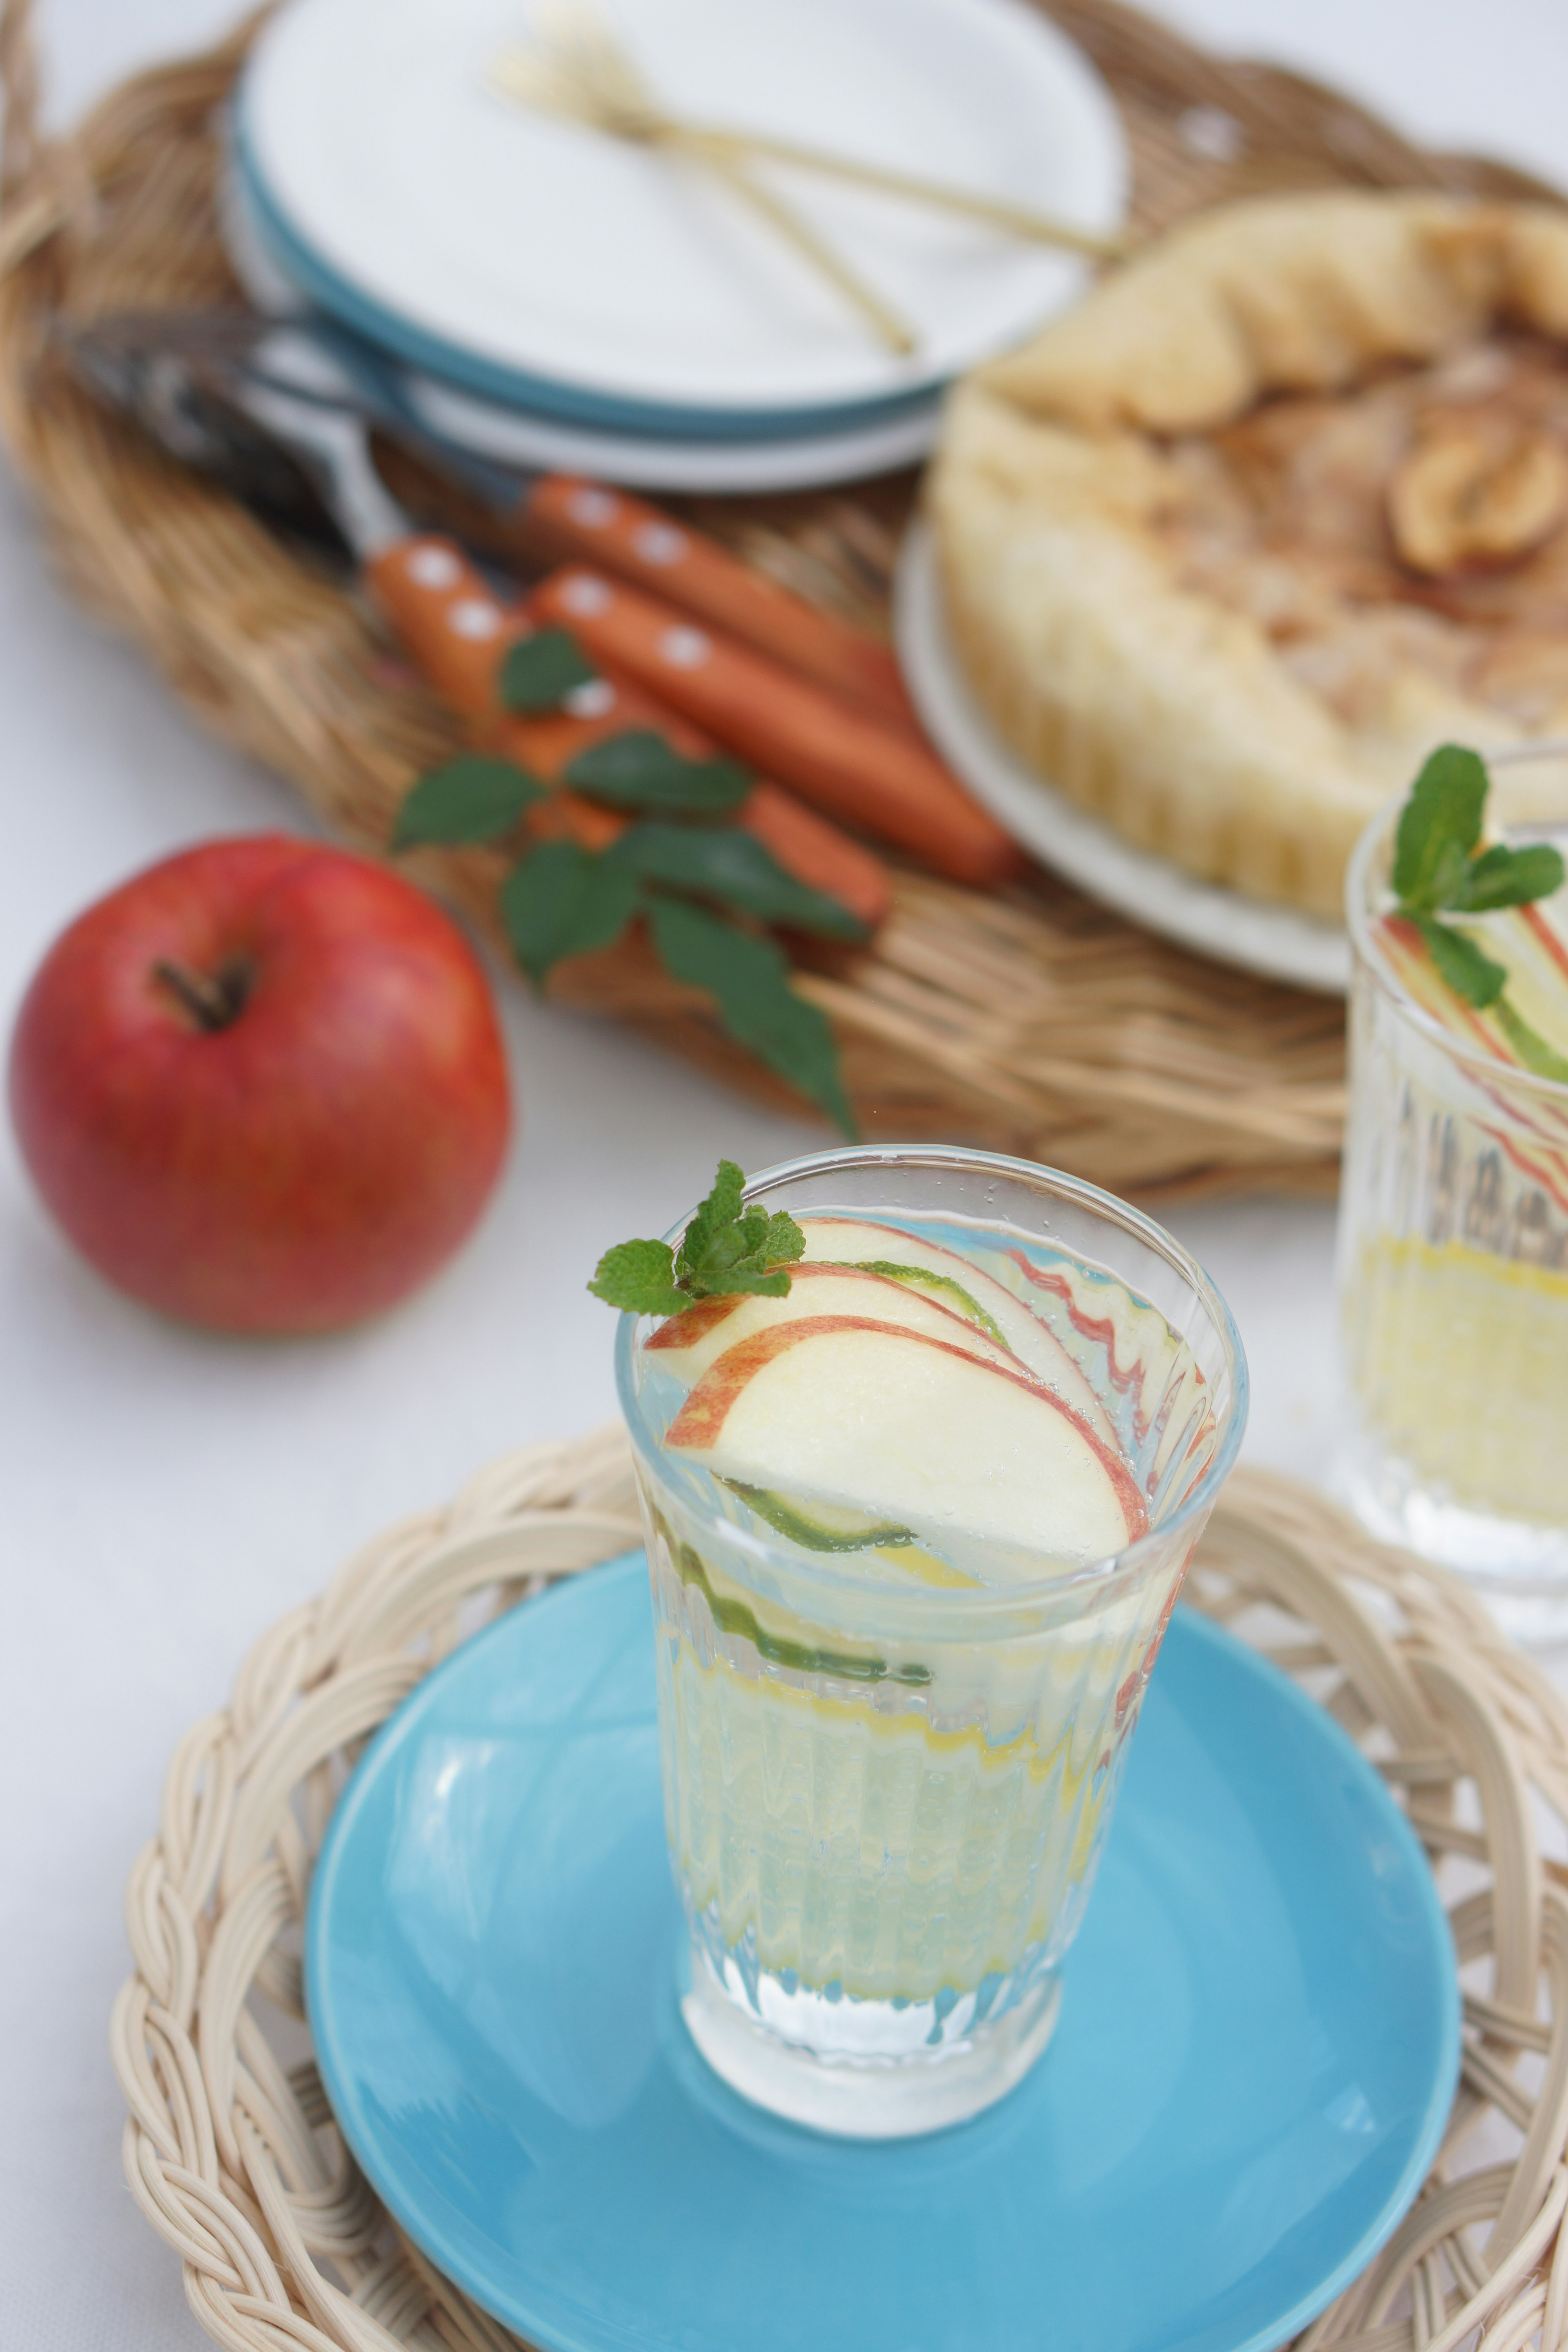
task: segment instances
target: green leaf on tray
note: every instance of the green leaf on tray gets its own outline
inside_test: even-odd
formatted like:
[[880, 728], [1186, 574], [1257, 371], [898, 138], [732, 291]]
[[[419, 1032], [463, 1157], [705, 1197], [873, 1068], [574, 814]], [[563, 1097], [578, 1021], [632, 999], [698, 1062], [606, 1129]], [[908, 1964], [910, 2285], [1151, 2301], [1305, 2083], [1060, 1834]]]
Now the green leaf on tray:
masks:
[[712, 1189], [689, 1219], [677, 1255], [662, 1242], [631, 1241], [605, 1254], [588, 1289], [627, 1313], [677, 1314], [703, 1298], [741, 1294], [786, 1297], [791, 1285], [787, 1267], [804, 1254], [805, 1236], [787, 1213], [742, 1209], [743, 1173], [735, 1162], [721, 1160]]
[[568, 632], [549, 627], [518, 640], [509, 649], [501, 664], [498, 682], [500, 698], [508, 709], [534, 715], [559, 709], [576, 688], [594, 682], [598, 675]]
[[586, 796], [618, 810], [710, 818], [731, 814], [752, 791], [752, 778], [739, 763], [724, 758], [695, 759], [683, 756], [657, 733], [647, 730], [632, 730], [601, 740], [575, 757], [564, 770], [564, 781]]
[[1485, 765], [1477, 752], [1450, 743], [1434, 751], [1423, 765], [1399, 820], [1392, 885], [1406, 911], [1416, 914], [1456, 904], [1472, 851], [1479, 838], [1489, 782]]
[[648, 883], [707, 898], [761, 920], [848, 940], [864, 939], [866, 927], [838, 901], [794, 879], [756, 836], [732, 827], [700, 829], [647, 821], [630, 827], [605, 855], [614, 862], [629, 867]]
[[399, 812], [392, 844], [395, 851], [426, 844], [469, 845], [494, 840], [508, 832], [525, 810], [546, 794], [547, 789], [512, 761], [473, 752], [461, 755], [421, 778], [405, 796]]
[[824, 1110], [847, 1137], [858, 1132], [843, 1086], [833, 1033], [824, 1014], [788, 988], [788, 966], [781, 950], [770, 940], [739, 931], [703, 908], [660, 896], [651, 899], [648, 911], [655, 946], [669, 973], [710, 994], [729, 1034]]
[[567, 840], [541, 843], [513, 869], [500, 887], [500, 907], [509, 939], [520, 964], [538, 987], [558, 960], [613, 946], [637, 910], [641, 889], [636, 873]]
[[1507, 968], [1490, 960], [1466, 932], [1424, 915], [1414, 919], [1442, 979], [1466, 1002], [1477, 1009], [1484, 1009], [1497, 1003], [1507, 982]]
[[609, 1249], [600, 1259], [595, 1276], [587, 1286], [590, 1292], [623, 1312], [664, 1316], [680, 1312], [694, 1300], [674, 1286], [671, 1246], [660, 1241], [633, 1240]]
[[1551, 896], [1563, 885], [1565, 868], [1562, 855], [1550, 845], [1539, 844], [1516, 848], [1497, 844], [1471, 860], [1458, 897], [1448, 902], [1459, 910], [1472, 912], [1490, 911], [1525, 905]]

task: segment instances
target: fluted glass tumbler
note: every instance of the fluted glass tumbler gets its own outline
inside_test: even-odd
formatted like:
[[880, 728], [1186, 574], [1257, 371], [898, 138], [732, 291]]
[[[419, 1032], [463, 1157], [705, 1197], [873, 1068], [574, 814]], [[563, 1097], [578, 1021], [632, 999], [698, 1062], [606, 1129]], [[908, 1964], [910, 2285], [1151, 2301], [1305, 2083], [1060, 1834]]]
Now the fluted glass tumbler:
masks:
[[[1568, 1085], [1499, 1060], [1466, 1007], [1455, 998], [1442, 1020], [1413, 994], [1407, 975], [1425, 976], [1419, 961], [1400, 960], [1401, 930], [1387, 910], [1397, 810], [1375, 819], [1356, 850], [1347, 878], [1347, 917], [1354, 951], [1350, 1026], [1351, 1102], [1340, 1213], [1338, 1283], [1347, 1410], [1341, 1474], [1360, 1517], [1384, 1539], [1403, 1543], [1469, 1576], [1515, 1638], [1545, 1645], [1568, 1641]], [[1546, 840], [1568, 850], [1568, 782], [1560, 766], [1493, 774], [1488, 824], [1513, 844]], [[1563, 956], [1556, 928], [1531, 913], [1545, 955]]]
[[[1238, 1445], [1246, 1415], [1246, 1362], [1226, 1307], [1199, 1268], [1161, 1228], [1106, 1194], [1041, 1167], [982, 1153], [917, 1148], [827, 1152], [769, 1171], [748, 1187], [748, 1201], [823, 1225], [882, 1269], [922, 1250], [929, 1266], [965, 1260], [961, 1291], [997, 1337], [1063, 1348], [1082, 1408], [1121, 1453], [1142, 1531], [1110, 1556], [1063, 1566], [1047, 1526], [1024, 1544], [989, 1533], [794, 1539], [799, 1522], [773, 1500], [690, 1466], [662, 1444], [681, 1399], [662, 1376], [648, 1319], [623, 1318], [617, 1369], [640, 1488], [655, 1608], [663, 1783], [669, 1849], [690, 1932], [687, 2026], [714, 2070], [753, 2102], [823, 2130], [867, 2137], [913, 2134], [961, 2120], [1005, 2093], [1046, 2046], [1058, 2013], [1060, 1965], [1083, 1916], [1148, 1678], [1192, 1552]], [[983, 1419], [945, 1434], [982, 1496], [1022, 1472]], [[838, 1425], [832, 1444], [854, 1461], [856, 1435]]]

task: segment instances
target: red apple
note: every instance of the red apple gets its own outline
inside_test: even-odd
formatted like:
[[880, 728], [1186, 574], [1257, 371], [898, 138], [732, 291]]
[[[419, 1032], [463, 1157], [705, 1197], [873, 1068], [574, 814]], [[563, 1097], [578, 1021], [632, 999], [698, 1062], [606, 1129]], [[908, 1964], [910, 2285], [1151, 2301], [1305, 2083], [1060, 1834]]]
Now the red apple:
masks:
[[22, 1151], [40, 1194], [72, 1240], [107, 1278], [165, 1315], [228, 1331], [300, 1333], [333, 1328], [388, 1307], [433, 1273], [473, 1227], [500, 1167], [510, 1119], [504, 1050], [481, 965], [456, 926], [421, 892], [374, 864], [304, 841], [271, 835], [211, 842], [147, 869], [88, 909], [58, 938], [29, 985], [11, 1045], [9, 1101]]

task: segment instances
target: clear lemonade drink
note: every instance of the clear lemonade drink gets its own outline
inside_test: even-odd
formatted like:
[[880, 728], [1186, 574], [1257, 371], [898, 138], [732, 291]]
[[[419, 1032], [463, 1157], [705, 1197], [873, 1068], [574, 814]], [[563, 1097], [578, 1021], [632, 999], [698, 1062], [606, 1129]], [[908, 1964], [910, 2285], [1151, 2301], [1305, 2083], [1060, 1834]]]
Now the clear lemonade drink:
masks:
[[637, 1454], [654, 1589], [667, 1832], [692, 1936], [687, 2022], [715, 2068], [754, 2100], [830, 2129], [880, 2136], [947, 2123], [1002, 2095], [1043, 2049], [1056, 2017], [1060, 1961], [1080, 1921], [1146, 1682], [1196, 1537], [1240, 1434], [1246, 1374], [1224, 1305], [1159, 1229], [1084, 1185], [984, 1154], [829, 1153], [764, 1178], [749, 1197], [795, 1218], [802, 1245], [784, 1295], [710, 1297], [680, 1314], [623, 1323], [620, 1375]]
[[[1568, 1629], [1568, 889], [1560, 883], [1524, 901], [1415, 918], [1394, 896], [1394, 824], [1386, 819], [1371, 830], [1352, 866], [1347, 904], [1357, 954], [1352, 1013], [1352, 1108], [1342, 1205], [1340, 1282], [1346, 1370], [1356, 1422], [1352, 1473], [1362, 1509], [1380, 1530], [1489, 1580], [1515, 1633], [1546, 1638]], [[1561, 772], [1498, 778], [1485, 804], [1490, 824], [1469, 847], [1473, 864], [1501, 848], [1530, 851], [1541, 872], [1524, 871], [1521, 887], [1552, 883], [1552, 849], [1568, 846], [1568, 789]]]

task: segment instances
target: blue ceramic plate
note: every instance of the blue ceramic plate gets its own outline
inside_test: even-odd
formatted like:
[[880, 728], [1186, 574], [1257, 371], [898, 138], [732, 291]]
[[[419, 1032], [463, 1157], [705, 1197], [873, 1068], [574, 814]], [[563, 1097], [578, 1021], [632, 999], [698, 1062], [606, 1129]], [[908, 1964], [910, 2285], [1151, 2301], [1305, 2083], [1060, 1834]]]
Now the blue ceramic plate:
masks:
[[1057, 2038], [1026, 2084], [977, 2120], [921, 2140], [846, 2144], [772, 2119], [727, 2091], [693, 2052], [675, 2005], [680, 1919], [664, 1849], [647, 1570], [639, 1556], [579, 1580], [505, 1618], [434, 1673], [376, 1738], [340, 1804], [319, 1865], [307, 1929], [308, 1998], [321, 2069], [344, 2133], [388, 2208], [447, 2274], [547, 2352], [1265, 2352], [1305, 2326], [1369, 2261], [1414, 2197], [1437, 2145], [1458, 2074], [1459, 1998], [1447, 1928], [1419, 1848], [1380, 1780], [1328, 1717], [1236, 1641], [1179, 1610], [1150, 1693], [1087, 1925], [1068, 1960]]

